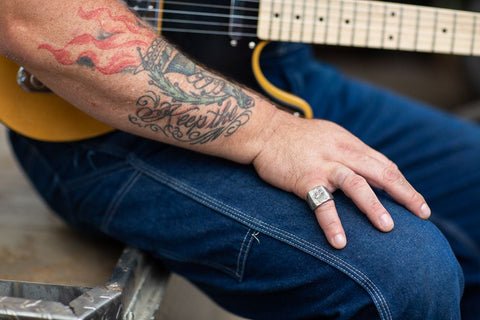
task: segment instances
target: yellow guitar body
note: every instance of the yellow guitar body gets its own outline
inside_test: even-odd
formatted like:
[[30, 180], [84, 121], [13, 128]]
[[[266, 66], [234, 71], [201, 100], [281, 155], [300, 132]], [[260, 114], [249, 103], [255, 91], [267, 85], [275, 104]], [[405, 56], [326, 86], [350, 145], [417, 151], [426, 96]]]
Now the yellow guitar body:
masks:
[[113, 129], [87, 115], [59, 97], [51, 93], [32, 93], [26, 92], [18, 85], [16, 79], [19, 66], [0, 56], [0, 122], [2, 122], [11, 129], [25, 136], [44, 141], [57, 142], [74, 141], [94, 137], [112, 131]]

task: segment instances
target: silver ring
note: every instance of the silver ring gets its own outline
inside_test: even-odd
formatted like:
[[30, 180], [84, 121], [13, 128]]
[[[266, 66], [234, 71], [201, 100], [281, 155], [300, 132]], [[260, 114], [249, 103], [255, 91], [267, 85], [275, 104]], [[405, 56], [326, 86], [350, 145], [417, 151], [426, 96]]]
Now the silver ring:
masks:
[[316, 209], [323, 204], [331, 200], [333, 200], [333, 196], [332, 195], [325, 186], [317, 186], [309, 191], [307, 195], [307, 202], [311, 209], [314, 210]]

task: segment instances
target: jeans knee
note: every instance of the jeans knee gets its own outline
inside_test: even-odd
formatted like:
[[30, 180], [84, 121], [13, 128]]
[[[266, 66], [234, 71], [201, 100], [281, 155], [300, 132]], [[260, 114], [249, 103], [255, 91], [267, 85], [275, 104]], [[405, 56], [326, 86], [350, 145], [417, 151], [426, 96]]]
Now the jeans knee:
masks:
[[[447, 241], [437, 228], [431, 222], [424, 222], [417, 230], [410, 230], [410, 236], [405, 236], [403, 241], [398, 241], [395, 245], [395, 252], [397, 256], [393, 259], [389, 257], [383, 262], [388, 275], [385, 279], [389, 298], [393, 319], [460, 319], [460, 301], [464, 285], [463, 272]], [[415, 234], [412, 239], [411, 231]]]

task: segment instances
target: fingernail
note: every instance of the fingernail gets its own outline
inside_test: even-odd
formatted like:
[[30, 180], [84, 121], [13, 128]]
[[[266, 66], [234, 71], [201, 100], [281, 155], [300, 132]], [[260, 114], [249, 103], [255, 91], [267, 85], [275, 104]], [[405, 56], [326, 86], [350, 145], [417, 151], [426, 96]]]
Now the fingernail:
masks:
[[427, 219], [429, 218], [431, 214], [431, 210], [427, 204], [425, 203], [423, 204], [422, 204], [421, 208], [420, 208], [422, 216], [422, 218]]
[[342, 234], [338, 234], [334, 236], [333, 241], [336, 247], [337, 248], [341, 248], [345, 247], [346, 243], [346, 239], [344, 235]]
[[383, 229], [390, 230], [393, 226], [393, 221], [389, 214], [385, 213], [380, 217], [380, 223]]

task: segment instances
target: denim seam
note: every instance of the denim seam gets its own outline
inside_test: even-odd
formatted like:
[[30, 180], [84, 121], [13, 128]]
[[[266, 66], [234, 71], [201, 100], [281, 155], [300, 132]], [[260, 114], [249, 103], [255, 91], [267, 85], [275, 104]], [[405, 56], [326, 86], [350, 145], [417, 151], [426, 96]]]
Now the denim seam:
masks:
[[128, 164], [125, 162], [123, 162], [104, 168], [83, 176], [77, 179], [73, 179], [65, 183], [67, 188], [73, 189], [78, 188], [88, 183], [95, 181], [104, 177], [113, 172], [117, 172], [128, 168]]
[[[241, 273], [241, 277], [240, 280], [243, 280], [243, 277], [245, 272], [246, 262], [248, 258], [250, 249], [251, 249], [254, 237], [253, 232], [252, 232], [250, 236], [249, 240], [246, 247], [244, 255], [242, 259]], [[257, 234], [258, 236], [258, 231]]]
[[[213, 268], [227, 273], [234, 278], [240, 281], [241, 281], [241, 277], [238, 276], [234, 270], [223, 265], [216, 263], [205, 261], [193, 259], [187, 259], [183, 257], [179, 256], [171, 251], [159, 248], [155, 248], [156, 254], [158, 256], [160, 256], [160, 258], [165, 257], [175, 261], [182, 262], [193, 263], [201, 265], [209, 266]], [[161, 255], [157, 254], [161, 252]]]
[[25, 139], [25, 143], [29, 146], [33, 153], [35, 153], [38, 159], [52, 172], [57, 185], [58, 185], [59, 189], [64, 196], [66, 202], [68, 206], [68, 216], [70, 220], [74, 220], [72, 207], [73, 208], [69, 195], [68, 190], [65, 185], [65, 184], [58, 174], [53, 169], [48, 162], [41, 154], [36, 147]]
[[134, 171], [127, 180], [118, 191], [113, 198], [108, 207], [105, 213], [105, 217], [103, 218], [101, 227], [104, 232], [108, 232], [111, 223], [121, 202], [126, 194], [130, 191], [134, 184], [137, 182], [141, 175], [141, 171]]
[[[252, 228], [248, 228], [248, 229], [245, 235], [241, 244], [240, 249], [236, 260], [236, 262], [237, 260], [235, 273], [236, 273], [238, 277], [242, 278], [243, 274], [243, 272], [244, 271], [240, 270], [241, 260], [243, 256], [244, 258], [244, 248], [245, 242], [252, 230]], [[245, 250], [247, 250], [248, 246], [248, 244], [246, 249], [245, 247]]]
[[145, 163], [132, 155], [128, 160], [134, 167], [162, 183], [167, 185], [206, 206], [229, 216], [253, 228], [257, 229], [262, 228], [266, 233], [275, 238], [275, 236], [295, 247], [296, 246], [329, 264], [339, 270], [351, 277], [369, 293], [379, 312], [382, 319], [392, 319], [391, 312], [384, 296], [374, 282], [354, 266], [346, 262], [312, 243], [300, 238], [295, 235], [257, 219], [249, 216], [241, 211], [215, 199], [163, 173], [160, 173], [158, 169], [153, 170]]

